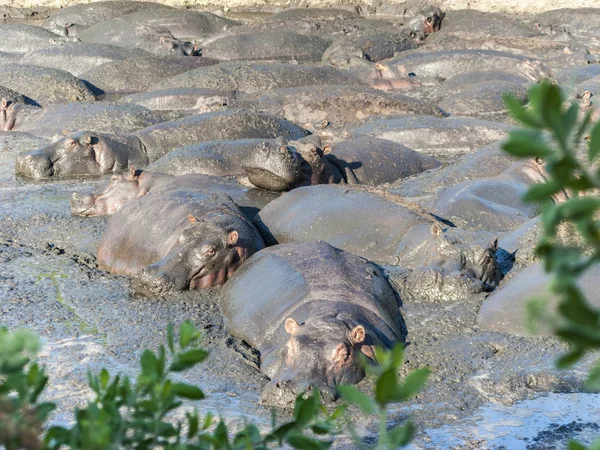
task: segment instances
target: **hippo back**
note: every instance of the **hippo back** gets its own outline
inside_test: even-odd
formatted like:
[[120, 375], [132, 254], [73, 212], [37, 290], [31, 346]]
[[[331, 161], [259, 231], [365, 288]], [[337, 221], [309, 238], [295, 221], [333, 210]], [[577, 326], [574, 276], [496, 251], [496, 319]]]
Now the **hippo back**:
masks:
[[221, 306], [228, 331], [235, 336], [242, 339], [264, 353], [288, 340], [283, 323], [292, 315], [300, 324], [310, 317], [346, 316], [349, 322], [364, 323], [379, 334], [378, 340], [385, 343], [397, 341], [401, 336], [401, 318], [399, 308], [399, 300], [379, 268], [364, 259], [333, 247], [321, 240], [300, 244], [279, 245], [262, 250], [249, 259], [235, 274], [226, 285]]

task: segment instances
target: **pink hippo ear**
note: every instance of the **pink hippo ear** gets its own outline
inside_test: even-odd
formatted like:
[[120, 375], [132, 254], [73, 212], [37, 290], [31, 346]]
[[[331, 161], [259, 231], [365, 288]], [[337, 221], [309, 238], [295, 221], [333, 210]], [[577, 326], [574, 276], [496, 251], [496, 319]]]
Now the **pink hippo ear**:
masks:
[[332, 149], [331, 145], [328, 144], [324, 146], [322, 150], [323, 150], [323, 154], [326, 155], [330, 153], [331, 153]]
[[197, 222], [197, 218], [190, 214], [189, 216], [188, 214], [188, 219], [190, 224], [195, 224]]
[[0, 108], [5, 109], [8, 107], [8, 101], [4, 98], [3, 97], [0, 104]]
[[433, 223], [431, 226], [430, 230], [432, 235], [435, 236], [440, 236], [443, 232], [443, 230], [441, 226], [437, 223]]
[[360, 344], [360, 343], [364, 342], [366, 336], [366, 332], [363, 326], [362, 325], [358, 325], [353, 329], [349, 332], [348, 336], [352, 345]]
[[84, 144], [88, 145], [92, 143], [92, 139], [91, 135], [87, 134], [85, 135], [84, 135], [81, 141]]
[[300, 328], [300, 325], [292, 318], [287, 318], [285, 322], [285, 329], [288, 334], [293, 335], [297, 333]]
[[229, 246], [233, 246], [237, 243], [239, 238], [239, 234], [238, 231], [234, 230], [230, 232], [228, 236], [227, 242]]
[[133, 166], [130, 166], [129, 169], [129, 177], [132, 181], [133, 180], [139, 177], [139, 175], [136, 176], [137, 169]]

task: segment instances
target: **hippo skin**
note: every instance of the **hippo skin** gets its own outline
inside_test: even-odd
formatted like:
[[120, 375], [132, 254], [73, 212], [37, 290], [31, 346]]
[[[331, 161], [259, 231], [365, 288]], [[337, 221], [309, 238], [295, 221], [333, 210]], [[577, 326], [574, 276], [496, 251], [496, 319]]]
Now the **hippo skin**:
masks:
[[172, 290], [198, 289], [223, 284], [242, 263], [254, 253], [264, 247], [264, 243], [252, 224], [246, 219], [231, 198], [223, 194], [203, 192], [199, 190], [180, 189], [166, 192], [160, 195], [148, 195], [128, 201], [109, 221], [106, 230], [98, 244], [97, 256], [100, 267], [112, 273], [135, 276], [134, 287], [137, 292], [162, 294]]
[[260, 188], [278, 191], [290, 190], [302, 186], [321, 184], [336, 184], [343, 183], [377, 185], [395, 181], [402, 177], [410, 176], [423, 171], [439, 167], [440, 163], [430, 156], [422, 155], [394, 142], [384, 140], [364, 138], [338, 144], [333, 147], [327, 146], [323, 149], [311, 142], [288, 143], [284, 140], [259, 144], [245, 161], [243, 166], [251, 183]]
[[257, 253], [241, 267], [225, 286], [221, 307], [228, 332], [260, 351], [260, 370], [271, 379], [263, 394], [263, 402], [288, 406], [300, 394], [317, 387], [326, 400], [336, 399], [336, 385], [357, 383], [365, 376], [358, 356], [360, 352], [374, 361], [374, 346], [380, 346], [388, 349], [404, 339], [404, 325], [399, 308], [399, 299], [379, 268], [364, 259], [333, 247], [323, 241], [280, 245], [268, 248]]
[[188, 116], [178, 120], [160, 123], [131, 134], [106, 134], [87, 131], [83, 131], [59, 140], [48, 146], [22, 154], [17, 158], [16, 173], [21, 176], [36, 179], [53, 177], [86, 176], [93, 176], [124, 171], [132, 165], [137, 168], [144, 167], [174, 149], [202, 141], [247, 138], [274, 138], [281, 135], [294, 139], [306, 136], [308, 132], [282, 119], [259, 113], [231, 110]]
[[182, 189], [216, 192], [221, 192], [231, 197], [240, 208], [249, 218], [253, 217], [268, 200], [263, 196], [252, 196], [251, 192], [236, 183], [223, 178], [200, 174], [189, 174], [178, 176], [173, 176], [157, 172], [138, 170], [131, 166], [127, 173], [114, 175], [105, 183], [86, 192], [74, 192], [71, 198], [71, 212], [75, 215], [87, 217], [110, 215], [114, 214], [129, 201], [149, 194], [156, 195], [175, 190]]
[[0, 32], [3, 38], [0, 44], [0, 52], [15, 53], [25, 53], [41, 49], [52, 46], [56, 43], [61, 42], [67, 42], [68, 40], [57, 35], [41, 27], [23, 24], [8, 24], [4, 23], [0, 25]]

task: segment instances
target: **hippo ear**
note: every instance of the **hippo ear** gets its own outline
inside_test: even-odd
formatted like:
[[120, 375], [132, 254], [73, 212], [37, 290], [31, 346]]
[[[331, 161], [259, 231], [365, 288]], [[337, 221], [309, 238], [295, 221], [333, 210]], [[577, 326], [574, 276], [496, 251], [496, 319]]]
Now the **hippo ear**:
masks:
[[188, 219], [190, 224], [195, 224], [197, 222], [197, 218], [194, 216], [190, 214], [189, 216], [188, 214]]
[[332, 149], [331, 145], [328, 144], [324, 146], [322, 150], [323, 150], [323, 154], [326, 155], [330, 153], [331, 153]]
[[285, 322], [285, 329], [288, 334], [293, 335], [298, 332], [299, 328], [300, 330], [300, 325], [292, 318], [287, 318]]
[[234, 246], [238, 241], [239, 235], [238, 231], [234, 230], [228, 234], [228, 237], [227, 242], [229, 246]]
[[491, 241], [488, 247], [488, 249], [494, 252], [498, 251], [498, 237], [497, 237]]
[[431, 226], [430, 230], [432, 235], [436, 236], [440, 236], [443, 232], [443, 230], [441, 226], [437, 223], [434, 222]]
[[349, 336], [350, 342], [354, 345], [364, 342], [366, 334], [364, 327], [362, 325], [358, 325], [353, 329], [349, 332]]
[[8, 104], [8, 102], [6, 98], [2, 98], [1, 102], [0, 107], [3, 109], [7, 108]]
[[129, 175], [130, 179], [134, 179], [136, 174], [136, 168], [134, 166], [130, 166], [129, 169]]
[[88, 134], [85, 134], [81, 140], [83, 144], [87, 144], [88, 145], [92, 143], [92, 136]]

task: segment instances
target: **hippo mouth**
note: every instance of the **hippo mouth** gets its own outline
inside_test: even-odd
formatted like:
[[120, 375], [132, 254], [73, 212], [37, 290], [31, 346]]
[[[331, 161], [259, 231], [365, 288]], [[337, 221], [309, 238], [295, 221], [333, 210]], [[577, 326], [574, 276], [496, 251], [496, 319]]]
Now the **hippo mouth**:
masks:
[[212, 270], [204, 266], [193, 275], [190, 279], [189, 286], [188, 285], [189, 290], [196, 290], [221, 285], [225, 283], [229, 279], [248, 256], [248, 250], [244, 247], [235, 247], [235, 258], [233, 262], [217, 270]]
[[294, 173], [287, 176], [280, 175], [266, 169], [253, 167], [243, 166], [243, 169], [246, 171], [249, 181], [254, 185], [261, 188], [274, 191], [286, 191], [291, 189], [298, 178], [298, 174]]

